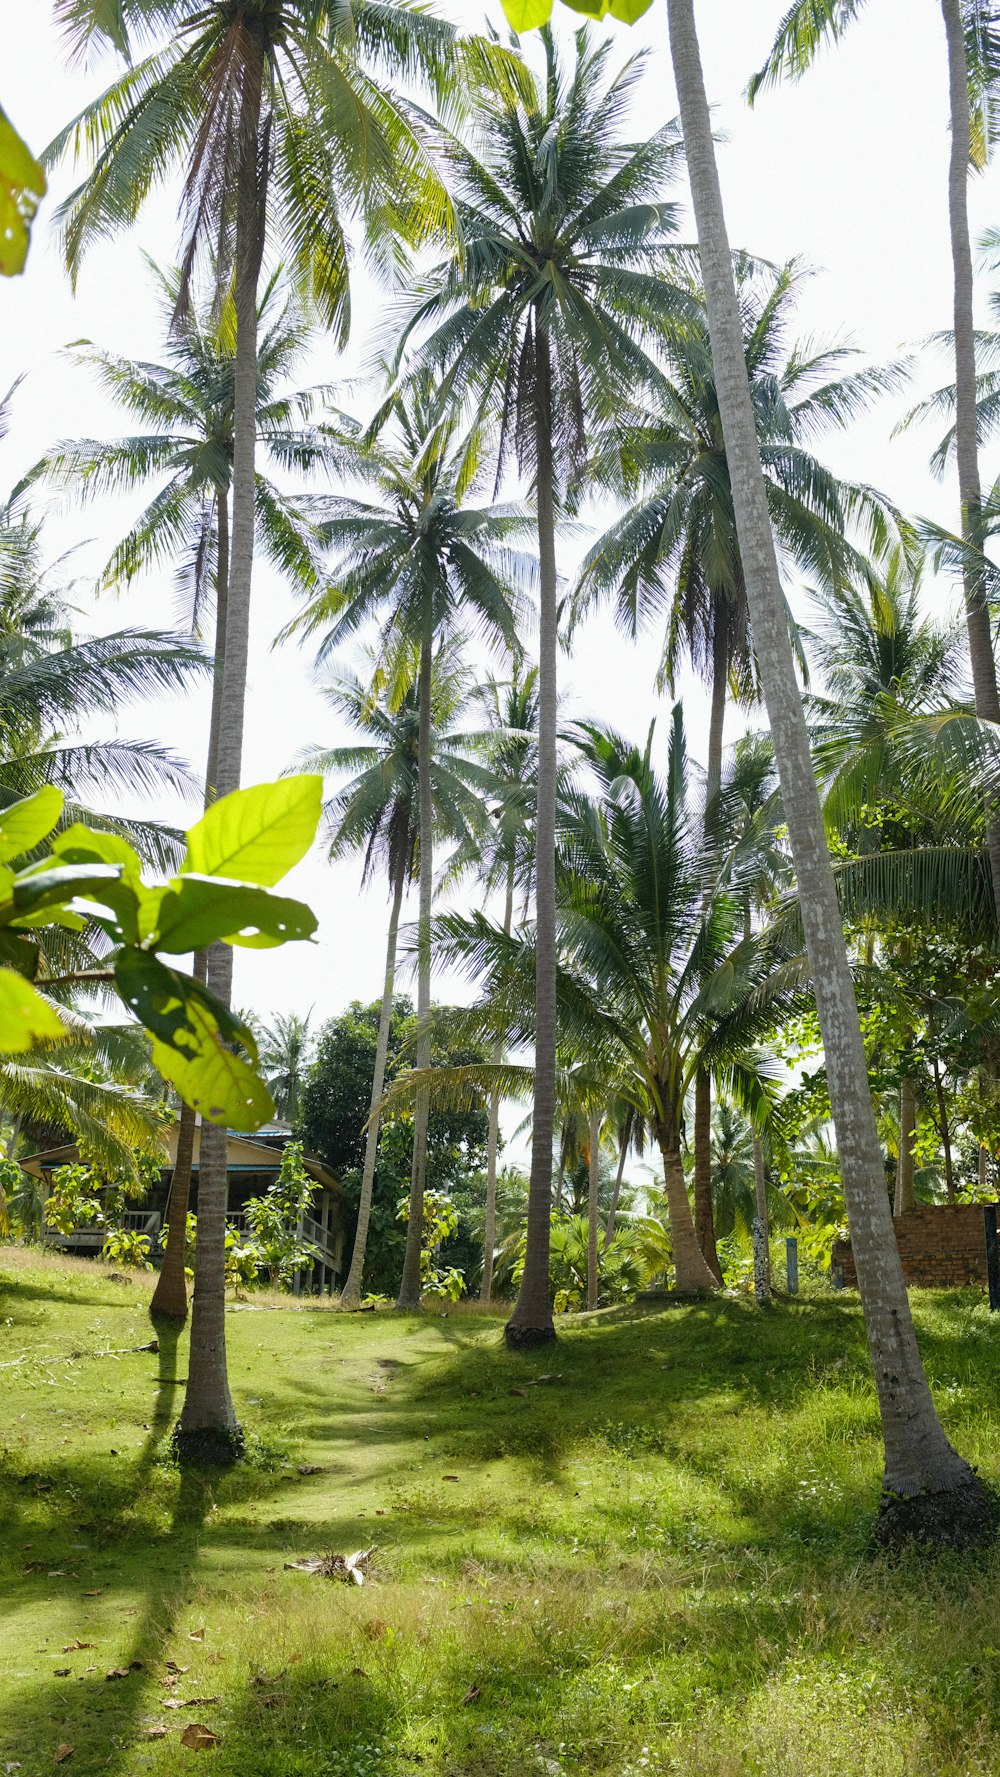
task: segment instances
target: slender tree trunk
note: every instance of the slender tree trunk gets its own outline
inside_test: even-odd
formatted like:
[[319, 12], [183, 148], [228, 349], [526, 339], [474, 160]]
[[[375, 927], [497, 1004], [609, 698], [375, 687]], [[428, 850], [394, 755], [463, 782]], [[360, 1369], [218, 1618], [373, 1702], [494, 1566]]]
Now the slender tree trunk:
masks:
[[[191, 1189], [196, 1113], [192, 1107], [181, 1104], [176, 1154], [168, 1197], [168, 1236], [162, 1264], [150, 1306], [150, 1315], [185, 1322], [188, 1310], [185, 1257], [188, 1209]], [[205, 782], [205, 807], [214, 800], [218, 761], [222, 676], [224, 663], [230, 551], [228, 491], [222, 490], [216, 502], [217, 532], [216, 613], [213, 689]], [[204, 984], [207, 977], [207, 952], [201, 951], [194, 957], [193, 978]]]
[[762, 1143], [755, 1132], [752, 1137], [755, 1184], [755, 1198], [756, 1218], [761, 1230], [761, 1250], [759, 1266], [755, 1265], [755, 1293], [758, 1301], [769, 1300], [771, 1293], [770, 1249], [770, 1234], [766, 1171]]
[[564, 1139], [561, 1136], [559, 1161], [554, 1193], [554, 1208], [562, 1210], [566, 1167], [567, 1163], [567, 1153]]
[[893, 1207], [894, 1216], [898, 1218], [915, 1208], [914, 1177], [914, 1142], [916, 1114], [914, 1080], [910, 1075], [900, 1079], [899, 1094], [899, 1131], [896, 1182]]
[[[261, 166], [262, 66], [248, 33], [244, 35], [236, 204], [234, 413], [231, 544], [216, 766], [216, 794], [221, 798], [240, 786], [244, 729], [256, 502], [255, 464], [257, 355], [257, 289], [264, 242], [267, 166]], [[242, 1454], [243, 1437], [229, 1391], [225, 1331], [225, 1237], [228, 1200], [228, 1130], [204, 1121], [200, 1141], [198, 1222], [188, 1387], [174, 1442], [182, 1460], [228, 1462]], [[216, 943], [208, 953], [207, 987], [226, 1005], [232, 1004], [233, 957], [231, 947]]]
[[954, 1202], [956, 1194], [950, 1126], [946, 1096], [938, 1060], [936, 1056], [933, 1061], [933, 1071], [936, 1098], [938, 1107], [940, 1133], [942, 1138], [947, 1198], [949, 1202]]
[[406, 876], [406, 859], [401, 855], [396, 867], [388, 932], [385, 969], [364, 1162], [356, 1231], [349, 1273], [340, 1297], [340, 1308], [355, 1309], [360, 1305], [367, 1239], [370, 1221], [379, 1138], [379, 1106], [384, 1088], [394, 989], [398, 926]]
[[712, 1200], [711, 1163], [711, 1084], [709, 1074], [700, 1068], [695, 1079], [694, 1138], [693, 1142], [695, 1226], [699, 1244], [709, 1269], [719, 1286], [724, 1282], [717, 1253]]
[[937, 1416], [918, 1352], [891, 1216], [856, 1004], [798, 684], [788, 634], [745, 363], [741, 327], [692, 0], [667, 0], [670, 39], [707, 301], [713, 359], [755, 645], [778, 768], [821, 1027], [853, 1249], [880, 1408], [886, 1455], [881, 1533], [888, 1541], [910, 1535], [967, 1540], [992, 1534], [995, 1515], [984, 1489], [950, 1444]]
[[557, 577], [555, 549], [555, 485], [551, 362], [548, 336], [536, 317], [535, 353], [536, 389], [536, 497], [539, 552], [539, 728], [535, 871], [536, 945], [535, 1057], [531, 1159], [525, 1263], [516, 1305], [504, 1331], [508, 1346], [525, 1347], [555, 1339], [549, 1276], [550, 1223], [552, 1200], [552, 1157], [556, 1088], [556, 972], [555, 827], [557, 761]]
[[[953, 314], [956, 380], [955, 437], [963, 539], [975, 549], [982, 548], [981, 495], [978, 447], [973, 269], [968, 212], [968, 179], [971, 154], [971, 131], [968, 74], [962, 0], [940, 0], [948, 47], [951, 141], [949, 172], [949, 212], [954, 288]], [[968, 561], [962, 576], [976, 712], [983, 720], [1000, 723], [1000, 703], [989, 606], [982, 574]], [[993, 812], [986, 827], [997, 921], [1000, 925], [1000, 826]]]
[[[433, 817], [431, 775], [431, 710], [433, 667], [433, 640], [429, 613], [421, 648], [419, 686], [418, 735], [419, 868], [417, 1048], [416, 1063], [418, 1070], [428, 1069], [431, 1061], [430, 1004], [431, 962], [430, 947], [433, 859]], [[409, 1214], [402, 1276], [396, 1307], [399, 1311], [418, 1311], [421, 1306], [421, 1261], [429, 1104], [429, 1093], [425, 1087], [418, 1092], [415, 1109]]]
[[708, 1267], [699, 1245], [686, 1189], [680, 1150], [675, 1148], [661, 1147], [668, 1212], [674, 1259], [675, 1289], [682, 1294], [712, 1290], [717, 1287], [716, 1280]]
[[614, 1236], [617, 1212], [631, 1134], [632, 1114], [629, 1110], [620, 1137], [618, 1163], [605, 1234], [605, 1247], [609, 1246]]
[[589, 1121], [588, 1213], [588, 1249], [587, 1310], [595, 1310], [598, 1305], [598, 1200], [599, 1178], [599, 1146], [602, 1120], [600, 1114], [591, 1114]]
[[[487, 1175], [483, 1269], [480, 1299], [483, 1303], [489, 1303], [491, 1299], [496, 1237], [496, 1194], [500, 1093], [495, 1088], [491, 1095], [488, 1132]], [[509, 936], [513, 917], [514, 877], [514, 860], [512, 856], [508, 867], [503, 928], [505, 936]], [[499, 1065], [503, 1055], [503, 1046], [497, 1043], [493, 1055], [494, 1063]]]

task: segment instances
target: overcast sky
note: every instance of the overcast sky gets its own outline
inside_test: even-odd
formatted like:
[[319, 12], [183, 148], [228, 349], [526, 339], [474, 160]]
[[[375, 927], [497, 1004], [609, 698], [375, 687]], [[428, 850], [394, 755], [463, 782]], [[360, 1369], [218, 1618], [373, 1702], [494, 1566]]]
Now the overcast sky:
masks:
[[[943, 29], [937, 0], [872, 0], [862, 20], [799, 86], [766, 95], [751, 113], [741, 98], [748, 76], [763, 57], [788, 0], [700, 0], [698, 10], [708, 88], [725, 141], [719, 159], [733, 244], [778, 261], [799, 254], [816, 270], [801, 303], [801, 335], [852, 340], [872, 362], [895, 357], [951, 323], [946, 187], [948, 143]], [[58, 438], [119, 433], [123, 424], [83, 370], [68, 361], [62, 348], [81, 337], [135, 357], [157, 358], [162, 346], [143, 250], [167, 262], [178, 244], [176, 187], [157, 193], [135, 235], [91, 252], [73, 296], [50, 234], [51, 211], [73, 181], [62, 169], [38, 218], [27, 274], [0, 289], [0, 392], [22, 374], [10, 435], [0, 448], [0, 489], [6, 488]], [[288, 889], [309, 901], [321, 919], [317, 945], [237, 953], [236, 1001], [260, 1014], [314, 1008], [318, 1020], [380, 992], [387, 904], [377, 888], [360, 894], [358, 864], [331, 867], [317, 854], [288, 878]], [[272, 653], [269, 642], [292, 608], [276, 578], [265, 567], [256, 571], [244, 782], [276, 776], [305, 744], [341, 740], [312, 684], [309, 657], [293, 646]], [[112, 76], [112, 64], [70, 68], [44, 0], [3, 0], [1, 101], [36, 152]], [[888, 401], [822, 450], [834, 470], [877, 484], [908, 511], [956, 521], [955, 486], [936, 483], [926, 470], [933, 434], [890, 438], [893, 422], [918, 391], [944, 380], [945, 366], [924, 352], [907, 399]], [[580, 634], [573, 658], [561, 667], [572, 710], [641, 734], [655, 711], [656, 637], [634, 650], [600, 617]], [[168, 627], [175, 621], [171, 589], [152, 579], [120, 601], [94, 600], [87, 587], [139, 507], [135, 504], [52, 509], [51, 554], [81, 544], [74, 563], [81, 628], [94, 632], [133, 622]], [[634, 110], [633, 135], [646, 135], [677, 110], [665, 41], [664, 0], [657, 0], [635, 30], [609, 25], [622, 58], [644, 46], [650, 59]], [[207, 692], [122, 712], [122, 735], [156, 735], [201, 768], [207, 732]], [[335, 381], [365, 358], [364, 323], [376, 323], [385, 298], [368, 288], [356, 308], [360, 323], [346, 363], [320, 338], [300, 381]], [[972, 186], [973, 231], [999, 221], [995, 168]], [[704, 692], [687, 684], [684, 707], [695, 751], [705, 735]], [[176, 820], [197, 812], [166, 803], [149, 811]], [[470, 4], [460, 14], [471, 29], [482, 15]], [[932, 596], [953, 609], [953, 594], [943, 585]], [[559, 30], [572, 28], [571, 15], [557, 5]]]

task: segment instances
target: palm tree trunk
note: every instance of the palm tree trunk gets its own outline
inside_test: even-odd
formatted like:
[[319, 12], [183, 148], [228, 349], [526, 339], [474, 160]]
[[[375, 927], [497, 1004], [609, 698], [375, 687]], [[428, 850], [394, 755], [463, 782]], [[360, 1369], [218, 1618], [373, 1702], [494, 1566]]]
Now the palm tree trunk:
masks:
[[881, 1416], [886, 1458], [880, 1534], [890, 1540], [909, 1535], [964, 1540], [992, 1533], [995, 1514], [983, 1487], [951, 1446], [938, 1419], [918, 1351], [898, 1250], [895, 1242], [855, 997], [804, 717], [789, 639], [746, 369], [740, 321], [692, 0], [668, 0], [669, 34], [706, 292], [712, 352], [756, 651], [778, 768], [820, 1021], [852, 1243]]
[[[240, 787], [243, 748], [256, 502], [255, 466], [257, 355], [257, 289], [265, 236], [266, 166], [261, 167], [262, 66], [248, 37], [243, 63], [236, 201], [234, 416], [233, 435], [232, 528], [216, 765], [216, 791], [219, 798]], [[225, 1237], [228, 1200], [228, 1131], [205, 1121], [201, 1130], [198, 1217], [188, 1385], [175, 1439], [178, 1454], [191, 1461], [229, 1462], [242, 1453], [243, 1437], [229, 1391], [225, 1333]], [[226, 1006], [232, 1003], [233, 958], [231, 947], [216, 943], [208, 954], [208, 987]]]
[[905, 1075], [900, 1081], [899, 1092], [899, 1131], [896, 1182], [893, 1207], [894, 1216], [898, 1218], [915, 1208], [914, 1179], [914, 1142], [916, 1115], [914, 1079]]
[[405, 856], [401, 855], [396, 867], [387, 942], [383, 992], [381, 1005], [363, 1172], [354, 1245], [349, 1273], [340, 1297], [340, 1308], [355, 1309], [360, 1305], [367, 1239], [371, 1212], [379, 1137], [379, 1107], [384, 1087], [394, 988], [398, 928], [406, 874]]
[[556, 1210], [562, 1210], [566, 1167], [568, 1158], [564, 1131], [560, 1140], [560, 1153], [553, 1199]]
[[712, 1201], [711, 1164], [711, 1084], [709, 1074], [703, 1069], [698, 1069], [695, 1079], [694, 1135], [694, 1202], [695, 1226], [699, 1245], [710, 1271], [718, 1285], [724, 1284], [717, 1252]]
[[[421, 648], [419, 682], [418, 737], [419, 908], [418, 919], [418, 987], [416, 1064], [419, 1071], [429, 1068], [431, 1059], [430, 1038], [430, 992], [431, 972], [430, 935], [433, 859], [433, 817], [431, 775], [431, 711], [433, 664], [433, 638], [428, 617]], [[426, 1168], [429, 1092], [422, 1088], [417, 1095], [414, 1120], [413, 1158], [406, 1244], [401, 1282], [396, 1307], [400, 1311], [418, 1311], [421, 1306], [421, 1260], [423, 1229], [423, 1203]]]
[[614, 1236], [617, 1212], [631, 1133], [632, 1121], [632, 1113], [630, 1109], [626, 1114], [626, 1119], [621, 1131], [618, 1163], [605, 1234], [605, 1247], [609, 1246]]
[[[480, 1298], [482, 1303], [489, 1303], [491, 1299], [496, 1233], [496, 1189], [499, 1125], [500, 1092], [495, 1088], [491, 1095], [488, 1130], [487, 1183], [485, 1218], [483, 1271]], [[503, 928], [505, 936], [509, 936], [513, 917], [514, 878], [514, 860], [512, 856], [508, 867]], [[499, 1065], [503, 1055], [502, 1044], [497, 1044], [493, 1054], [494, 1063]]]
[[535, 1012], [535, 1055], [532, 1139], [525, 1262], [517, 1302], [505, 1329], [507, 1345], [518, 1349], [555, 1339], [549, 1276], [549, 1256], [552, 1191], [552, 1154], [556, 1092], [556, 972], [555, 825], [557, 760], [557, 574], [555, 550], [555, 474], [553, 454], [553, 402], [549, 337], [535, 315], [535, 438], [537, 527], [539, 550], [539, 729], [535, 868], [536, 944]]
[[717, 1287], [716, 1280], [709, 1269], [699, 1244], [687, 1194], [680, 1151], [676, 1148], [661, 1146], [675, 1273], [675, 1289], [682, 1294], [713, 1290]]
[[[971, 155], [971, 130], [967, 60], [962, 0], [941, 0], [948, 52], [951, 134], [949, 173], [949, 212], [953, 273], [953, 302], [956, 387], [955, 437], [963, 540], [977, 549], [982, 548], [981, 493], [978, 448], [973, 270], [968, 211], [968, 177]], [[982, 576], [968, 561], [962, 575], [976, 714], [989, 722], [1000, 722], [1000, 704], [989, 607]], [[994, 817], [988, 821], [987, 836], [996, 914], [1000, 926], [1000, 827]]]
[[937, 1056], [933, 1061], [933, 1073], [939, 1118], [939, 1127], [942, 1139], [947, 1197], [949, 1202], [953, 1202], [956, 1195], [950, 1125], [946, 1096]]
[[[183, 1103], [180, 1108], [177, 1146], [168, 1197], [168, 1237], [161, 1268], [150, 1306], [151, 1317], [185, 1322], [188, 1310], [185, 1258], [188, 1208], [190, 1200], [196, 1115], [193, 1108]], [[230, 548], [228, 492], [223, 489], [216, 502], [217, 530], [216, 616], [213, 687], [204, 799], [206, 808], [214, 800], [217, 775], [223, 663], [225, 658], [226, 612], [228, 597]], [[207, 977], [207, 951], [195, 954], [192, 974], [203, 985]]]
[[770, 1236], [766, 1172], [762, 1143], [755, 1132], [752, 1137], [755, 1184], [755, 1198], [756, 1218], [760, 1226], [761, 1234], [759, 1267], [755, 1262], [755, 1291], [758, 1301], [770, 1299], [771, 1289], [770, 1252], [769, 1248]]
[[598, 1201], [599, 1179], [599, 1146], [602, 1120], [600, 1114], [591, 1114], [589, 1122], [588, 1211], [588, 1247], [587, 1310], [596, 1310], [598, 1303]]

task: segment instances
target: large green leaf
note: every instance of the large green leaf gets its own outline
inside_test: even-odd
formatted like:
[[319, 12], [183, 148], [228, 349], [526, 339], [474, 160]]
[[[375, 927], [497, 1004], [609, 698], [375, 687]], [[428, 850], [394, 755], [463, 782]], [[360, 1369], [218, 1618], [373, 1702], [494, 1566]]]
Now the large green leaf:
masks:
[[233, 792], [212, 805], [188, 834], [188, 851], [182, 869], [188, 873], [227, 878], [264, 887], [274, 886], [308, 852], [319, 822], [322, 804], [322, 777], [313, 774], [295, 776]]
[[615, 19], [630, 25], [634, 24], [650, 7], [652, 0], [610, 0], [608, 10]]
[[15, 1053], [27, 1051], [40, 1041], [54, 1041], [66, 1035], [60, 1016], [21, 975], [0, 967], [0, 1051]]
[[53, 854], [69, 864], [102, 863], [121, 866], [122, 880], [137, 885], [141, 879], [141, 861], [134, 849], [127, 841], [113, 833], [94, 831], [77, 822], [56, 837], [52, 845]]
[[254, 947], [269, 947], [312, 936], [318, 923], [309, 908], [296, 900], [274, 896], [260, 888], [223, 882], [200, 876], [189, 875], [175, 878], [169, 886], [144, 896], [140, 929], [143, 940], [150, 940], [154, 949], [176, 954], [202, 948], [216, 941]]
[[204, 987], [189, 976], [172, 969], [150, 953], [130, 947], [119, 954], [115, 964], [115, 981], [122, 999], [147, 1030], [162, 1042], [189, 1051], [208, 1020], [221, 1041], [240, 1044], [255, 1062], [257, 1051], [252, 1033], [230, 1010]]
[[502, 0], [503, 11], [513, 30], [519, 34], [542, 26], [548, 22], [552, 11], [552, 0]]
[[40, 843], [52, 830], [59, 818], [63, 805], [63, 792], [53, 785], [47, 785], [33, 795], [15, 803], [0, 813], [0, 860], [6, 861], [27, 852]]
[[203, 1120], [252, 1132], [274, 1115], [274, 1104], [267, 1088], [248, 1064], [221, 1044], [204, 1008], [197, 1008], [195, 1016], [200, 1029], [198, 1041], [190, 1051], [184, 1052], [155, 1040], [152, 1047], [152, 1059], [159, 1072], [173, 1085], [183, 1100], [202, 1115]]
[[67, 903], [80, 895], [110, 904], [109, 896], [121, 882], [121, 868], [113, 865], [92, 864], [88, 865], [70, 865], [20, 873], [8, 888], [5, 906], [0, 907], [0, 918], [6, 913], [5, 924], [19, 916], [31, 914], [41, 908]]
[[30, 238], [30, 224], [40, 198], [47, 192], [45, 173], [0, 107], [0, 275], [13, 276], [23, 271]]

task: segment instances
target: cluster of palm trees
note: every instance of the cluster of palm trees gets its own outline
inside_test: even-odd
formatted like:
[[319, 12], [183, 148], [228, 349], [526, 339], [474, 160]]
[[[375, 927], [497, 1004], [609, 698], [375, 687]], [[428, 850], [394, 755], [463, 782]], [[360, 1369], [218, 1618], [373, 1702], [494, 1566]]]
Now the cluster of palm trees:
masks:
[[[222, 795], [240, 784], [254, 557], [261, 550], [288, 576], [302, 607], [289, 632], [316, 645], [322, 672], [354, 637], [378, 637], [361, 679], [334, 666], [329, 701], [359, 729], [356, 745], [311, 754], [341, 780], [329, 809], [332, 849], [363, 848], [366, 874], [385, 871], [392, 907], [358, 1237], [344, 1301], [359, 1298], [402, 900], [411, 879], [419, 881], [413, 1167], [401, 1306], [418, 1305], [426, 1124], [432, 1093], [480, 1092], [491, 1107], [484, 1295], [490, 1295], [499, 1102], [508, 1091], [531, 1095], [531, 1164], [523, 1270], [506, 1337], [514, 1347], [551, 1339], [550, 1235], [559, 1124], [581, 1118], [589, 1138], [588, 1301], [596, 1301], [598, 1150], [605, 1130], [622, 1158], [641, 1139], [660, 1150], [678, 1288], [712, 1288], [719, 1276], [712, 1220], [710, 1109], [720, 1099], [749, 1119], [758, 1206], [778, 1095], [776, 1032], [817, 1009], [828, 1095], [886, 1439], [886, 1485], [898, 1501], [945, 1495], [956, 1535], [983, 1525], [983, 1493], [940, 1429], [922, 1371], [899, 1264], [856, 990], [879, 969], [892, 982], [899, 1083], [897, 1206], [905, 1205], [923, 1071], [917, 1045], [949, 996], [920, 994], [912, 978], [920, 921], [950, 883], [960, 954], [995, 945], [1000, 872], [993, 729], [1000, 716], [990, 627], [989, 500], [980, 494], [975, 346], [965, 185], [993, 75], [996, 30], [986, 0], [942, 0], [950, 54], [956, 375], [953, 396], [962, 514], [954, 534], [923, 535], [878, 491], [832, 477], [812, 448], [899, 379], [897, 370], [857, 370], [841, 353], [797, 348], [789, 328], [801, 267], [771, 267], [730, 250], [691, 0], [666, 4], [681, 118], [636, 143], [624, 128], [642, 58], [617, 66], [610, 38], [543, 32], [537, 55], [458, 31], [427, 10], [363, 0], [335, 9], [322, 0], [56, 0], [70, 50], [115, 53], [126, 69], [49, 147], [48, 165], [73, 152], [86, 166], [59, 219], [73, 277], [91, 241], [127, 230], [164, 176], [181, 179], [183, 240], [178, 270], [157, 276], [168, 327], [165, 363], [134, 365], [88, 347], [88, 364], [143, 429], [119, 442], [65, 441], [36, 473], [96, 495], [150, 482], [151, 501], [106, 565], [109, 584], [170, 563], [199, 629], [214, 610], [214, 700], [205, 794]], [[705, 777], [690, 765], [679, 708], [640, 747], [593, 722], [560, 734], [558, 653], [589, 605], [607, 599], [630, 634], [653, 625], [662, 687], [689, 661], [711, 688]], [[225, 1131], [202, 1133], [191, 1365], [178, 1447], [220, 1455], [240, 1442], [226, 1374], [222, 1249], [226, 1202]], [[375, 415], [357, 422], [335, 408], [331, 389], [286, 390], [310, 328], [349, 338], [352, 253], [397, 287]], [[491, 1046], [491, 1063], [453, 1075], [431, 1068], [431, 971], [436, 956], [469, 969], [480, 988], [468, 1025]], [[966, 709], [956, 642], [921, 623], [916, 601], [929, 550], [962, 574], [977, 722]], [[787, 16], [766, 73], [800, 73], [821, 41], [849, 24], [858, 0], [802, 0]], [[808, 652], [784, 596], [793, 572], [817, 591], [829, 635], [812, 648], [821, 686], [804, 705], [800, 671]], [[562, 555], [570, 524], [596, 492], [617, 511], [571, 584]], [[483, 910], [432, 914], [436, 849], [445, 844], [447, 881], [478, 873]], [[724, 751], [726, 707], [764, 701], [771, 738]], [[951, 1077], [990, 1072], [987, 1012], [963, 1050]], [[231, 999], [231, 951], [216, 945], [201, 962], [214, 994]], [[468, 662], [498, 656], [468, 731]], [[682, 244], [676, 193], [686, 166], [698, 247]], [[691, 1122], [695, 1213], [681, 1161]], [[538, 611], [534, 666], [526, 658], [530, 612]], [[860, 934], [854, 973], [843, 922]]]

